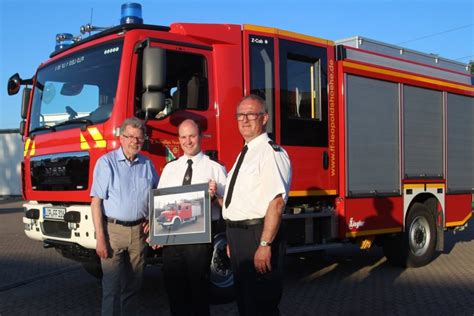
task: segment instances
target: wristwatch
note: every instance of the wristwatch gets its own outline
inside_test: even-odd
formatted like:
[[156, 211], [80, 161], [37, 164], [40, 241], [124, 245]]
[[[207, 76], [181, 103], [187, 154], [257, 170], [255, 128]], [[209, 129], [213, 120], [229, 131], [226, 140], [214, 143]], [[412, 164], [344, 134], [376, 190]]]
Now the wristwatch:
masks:
[[269, 242], [265, 240], [261, 240], [259, 245], [263, 247], [271, 246], [271, 242]]

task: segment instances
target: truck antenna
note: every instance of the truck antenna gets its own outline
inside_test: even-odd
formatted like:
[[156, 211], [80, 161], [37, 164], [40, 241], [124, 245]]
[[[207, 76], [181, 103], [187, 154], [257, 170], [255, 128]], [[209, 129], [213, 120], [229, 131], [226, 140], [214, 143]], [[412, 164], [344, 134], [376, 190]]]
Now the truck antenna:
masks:
[[93, 8], [91, 8], [90, 21], [91, 22], [80, 27], [80, 33], [83, 34], [88, 33], [88, 37], [89, 35], [90, 37], [92, 32], [102, 31], [108, 28], [109, 27], [101, 27], [93, 26], [92, 22], [93, 18]]
[[[92, 27], [93, 23], [92, 25], [93, 17], [93, 7], [91, 7], [90, 20], [89, 26], [90, 24]], [[89, 32], [88, 32], [89, 34], [87, 35], [91, 36], [91, 33], [92, 31], [89, 27]]]

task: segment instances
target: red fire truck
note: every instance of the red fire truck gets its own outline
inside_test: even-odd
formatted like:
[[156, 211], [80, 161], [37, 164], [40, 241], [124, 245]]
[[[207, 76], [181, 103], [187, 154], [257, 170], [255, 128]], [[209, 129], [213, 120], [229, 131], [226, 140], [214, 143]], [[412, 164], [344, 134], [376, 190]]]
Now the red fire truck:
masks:
[[[68, 258], [85, 261], [96, 258], [94, 250], [96, 242], [89, 203], [93, 168], [99, 156], [118, 148], [119, 127], [125, 118], [135, 116], [146, 121], [147, 135], [144, 151], [161, 171], [166, 161], [181, 154], [176, 128], [184, 118], [193, 118], [203, 127], [203, 151], [230, 169], [243, 143], [238, 131], [235, 115], [236, 105], [241, 97], [250, 93], [260, 95], [266, 100], [270, 117], [267, 127], [268, 134], [289, 153], [293, 167], [293, 179], [284, 218], [289, 254], [336, 247], [348, 241], [358, 242], [362, 249], [379, 244], [390, 262], [403, 266], [426, 265], [443, 246], [445, 232], [463, 230], [472, 215], [471, 207], [474, 182], [474, 100], [474, 89], [468, 65], [423, 53], [361, 37], [332, 41], [274, 28], [249, 25], [177, 23], [167, 26], [141, 24], [141, 18], [133, 15], [122, 19], [122, 24], [79, 39], [69, 34], [58, 35], [56, 49], [31, 79], [21, 79], [18, 74], [11, 77], [8, 86], [10, 94], [18, 93], [21, 85], [26, 85], [23, 91], [21, 132], [24, 138], [24, 160], [21, 165], [25, 214], [23, 220], [27, 236], [55, 248]], [[95, 27], [86, 24], [82, 31], [94, 31]]]
[[175, 203], [171, 203], [167, 204], [159, 214], [157, 219], [157, 223], [163, 227], [170, 227], [173, 229], [178, 229], [182, 224], [187, 223], [191, 223], [196, 222], [197, 218], [202, 214], [202, 208], [198, 200], [194, 201], [180, 201]]

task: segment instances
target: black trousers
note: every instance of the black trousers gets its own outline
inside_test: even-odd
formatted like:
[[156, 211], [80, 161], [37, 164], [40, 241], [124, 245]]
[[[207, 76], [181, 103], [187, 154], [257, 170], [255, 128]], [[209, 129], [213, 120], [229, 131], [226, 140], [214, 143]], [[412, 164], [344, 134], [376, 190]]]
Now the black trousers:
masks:
[[234, 283], [239, 314], [242, 316], [279, 315], [279, 311], [278, 307], [282, 294], [282, 278], [283, 262], [285, 251], [285, 244], [282, 238], [282, 232], [280, 231], [271, 246], [272, 256], [271, 261], [272, 271], [264, 274], [257, 273], [254, 267], [254, 256], [260, 242], [261, 235], [263, 228], [263, 223], [245, 227], [232, 227], [227, 224], [227, 237], [230, 248], [232, 270], [234, 274]]
[[195, 244], [193, 245], [187, 245], [165, 246], [163, 249], [163, 264], [164, 284], [168, 295], [171, 312], [173, 316], [180, 316], [201, 315], [206, 316], [210, 315], [209, 302], [209, 271], [212, 252], [211, 244]]

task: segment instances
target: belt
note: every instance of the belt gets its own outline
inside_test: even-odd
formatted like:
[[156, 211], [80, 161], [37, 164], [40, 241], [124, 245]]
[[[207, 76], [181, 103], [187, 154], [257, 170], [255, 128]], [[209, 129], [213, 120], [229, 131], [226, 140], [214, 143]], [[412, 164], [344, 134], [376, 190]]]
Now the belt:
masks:
[[236, 221], [226, 220], [226, 223], [227, 227], [234, 228], [241, 228], [246, 229], [250, 227], [251, 226], [260, 225], [264, 223], [264, 218], [259, 218], [255, 219], [245, 220]]
[[107, 222], [124, 226], [129, 227], [138, 225], [146, 221], [146, 218], [139, 219], [134, 221], [123, 221], [119, 220], [109, 217], [104, 217], [104, 218]]

